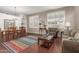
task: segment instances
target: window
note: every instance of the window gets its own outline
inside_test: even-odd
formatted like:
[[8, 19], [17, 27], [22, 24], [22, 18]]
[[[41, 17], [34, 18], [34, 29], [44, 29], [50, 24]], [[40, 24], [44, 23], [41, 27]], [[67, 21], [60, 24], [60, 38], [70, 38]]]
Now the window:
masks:
[[5, 26], [5, 21], [7, 20], [11, 20], [9, 21], [14, 20], [15, 22], [15, 24], [17, 28], [21, 26], [21, 18], [16, 16], [6, 14], [2, 13], [0, 13], [0, 26], [1, 30], [4, 30]]
[[30, 16], [29, 19], [29, 28], [39, 28], [39, 16], [37, 15], [33, 16]]
[[35, 16], [30, 16], [29, 19], [29, 32], [32, 33], [39, 33], [39, 16], [37, 15], [33, 15]]
[[1, 20], [0, 18], [0, 29], [3, 30], [4, 30], [4, 19]]
[[15, 25], [17, 28], [18, 30], [20, 26], [21, 28], [21, 19], [16, 19], [15, 21]]
[[47, 27], [50, 28], [57, 28], [60, 27], [58, 28], [64, 27], [65, 17], [65, 12], [63, 11], [59, 11], [55, 12], [49, 13], [47, 15]]

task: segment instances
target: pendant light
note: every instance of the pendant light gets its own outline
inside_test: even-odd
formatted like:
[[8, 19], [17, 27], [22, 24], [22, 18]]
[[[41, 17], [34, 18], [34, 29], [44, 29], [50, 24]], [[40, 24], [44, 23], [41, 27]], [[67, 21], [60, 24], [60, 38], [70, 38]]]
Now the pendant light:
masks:
[[16, 18], [17, 13], [16, 15], [16, 5], [14, 8], [14, 20], [18, 20]]
[[14, 7], [15, 11], [15, 17], [16, 15], [16, 6]]
[[[16, 16], [16, 5], [14, 8], [14, 19], [13, 17], [14, 22], [15, 23], [16, 19], [17, 21]], [[17, 26], [14, 24], [14, 28], [15, 27]]]

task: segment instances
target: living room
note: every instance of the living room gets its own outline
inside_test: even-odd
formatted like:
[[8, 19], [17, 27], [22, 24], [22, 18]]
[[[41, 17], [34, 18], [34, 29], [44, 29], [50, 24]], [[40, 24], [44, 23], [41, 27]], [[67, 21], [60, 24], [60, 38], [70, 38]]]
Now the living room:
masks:
[[[78, 44], [77, 43], [79, 34], [78, 36], [78, 33], [79, 25], [78, 21], [79, 17], [79, 11], [78, 13], [79, 7], [77, 6], [0, 6], [0, 44], [1, 42], [0, 47], [0, 52], [5, 53], [54, 53], [71, 52], [79, 52]], [[41, 40], [42, 44], [40, 42]], [[77, 39], [77, 40], [73, 40], [76, 39]], [[72, 47], [73, 45], [74, 47]], [[73, 48], [73, 50], [71, 49]]]

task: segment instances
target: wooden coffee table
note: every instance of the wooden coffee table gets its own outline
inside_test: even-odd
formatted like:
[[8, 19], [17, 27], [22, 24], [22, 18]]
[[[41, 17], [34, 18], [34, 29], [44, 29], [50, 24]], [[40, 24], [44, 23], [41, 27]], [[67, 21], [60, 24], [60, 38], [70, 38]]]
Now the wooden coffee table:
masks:
[[38, 45], [41, 46], [45, 47], [46, 48], [50, 48], [51, 46], [54, 42], [54, 38], [53, 37], [50, 39], [47, 38], [49, 37], [38, 37]]

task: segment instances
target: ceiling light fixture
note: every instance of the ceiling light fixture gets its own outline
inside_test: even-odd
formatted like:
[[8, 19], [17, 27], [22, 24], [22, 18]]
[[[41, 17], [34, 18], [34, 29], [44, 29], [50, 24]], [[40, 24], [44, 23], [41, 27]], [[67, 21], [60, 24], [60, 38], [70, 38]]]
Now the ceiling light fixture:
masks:
[[16, 13], [16, 5], [14, 8], [14, 20], [18, 20], [16, 18], [17, 14]]
[[14, 14], [16, 17], [16, 7], [14, 7], [15, 11], [15, 14]]

